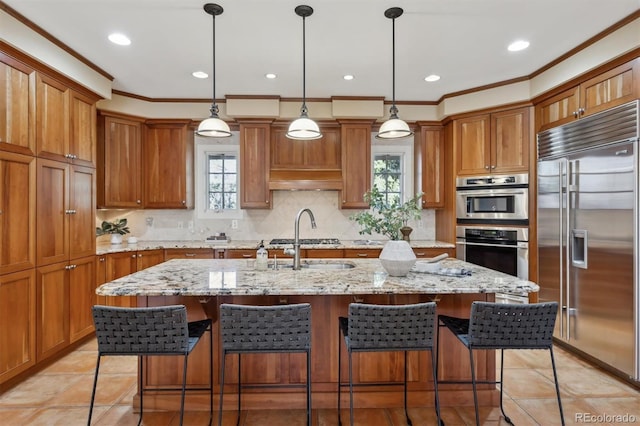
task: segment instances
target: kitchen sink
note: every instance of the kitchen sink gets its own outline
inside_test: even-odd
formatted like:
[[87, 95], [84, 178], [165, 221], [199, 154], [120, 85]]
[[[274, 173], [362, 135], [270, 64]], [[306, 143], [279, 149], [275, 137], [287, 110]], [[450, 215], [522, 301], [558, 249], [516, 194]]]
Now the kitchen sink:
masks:
[[[348, 262], [341, 261], [329, 262], [325, 262], [303, 261], [301, 264], [301, 269], [306, 270], [340, 270], [351, 269], [355, 268], [355, 264]], [[293, 269], [293, 263], [287, 263], [277, 262], [277, 269]], [[275, 269], [275, 263], [271, 262], [268, 265], [269, 269]]]

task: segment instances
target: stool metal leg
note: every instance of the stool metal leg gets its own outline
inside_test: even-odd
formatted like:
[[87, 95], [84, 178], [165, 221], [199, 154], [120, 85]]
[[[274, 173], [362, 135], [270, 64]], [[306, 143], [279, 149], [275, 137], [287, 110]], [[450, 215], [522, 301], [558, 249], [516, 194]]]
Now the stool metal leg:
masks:
[[87, 426], [91, 426], [92, 413], [94, 405], [96, 390], [97, 383], [98, 379], [98, 374], [100, 365], [101, 355], [99, 354], [97, 358], [96, 371], [95, 369], [94, 381], [91, 399], [90, 406], [89, 414], [88, 417]]
[[238, 353], [238, 391], [237, 400], [238, 398], [237, 407], [237, 417], [236, 426], [239, 426], [240, 422], [241, 406], [241, 390], [242, 386], [241, 379], [241, 355], [242, 354]]
[[139, 391], [140, 397], [139, 395], [140, 405], [140, 413], [139, 420], [137, 425], [140, 426], [142, 422], [143, 414], [143, 403], [144, 383], [143, 379], [144, 371], [144, 356], [139, 356], [139, 366], [140, 370], [139, 377]]
[[431, 353], [432, 371], [434, 388], [435, 400], [435, 408], [437, 417], [438, 425], [440, 426], [444, 426], [444, 423], [441, 418], [440, 412], [440, 408], [438, 390], [437, 371], [437, 367], [436, 354], [434, 354], [434, 350], [432, 348]]
[[406, 418], [408, 426], [412, 426], [412, 423], [410, 418], [408, 414], [407, 401], [407, 351], [404, 351], [404, 376], [403, 383], [404, 403], [405, 416]]
[[218, 422], [218, 426], [222, 426], [223, 406], [224, 387], [225, 383], [225, 366], [226, 354], [223, 349], [221, 362], [220, 385], [219, 407]]
[[311, 426], [312, 422], [311, 416], [312, 412], [311, 405], [311, 354], [309, 349], [306, 354], [307, 358], [307, 415], [307, 426]]
[[470, 362], [471, 368], [472, 382], [474, 402], [476, 423], [476, 426], [480, 426], [479, 415], [479, 411], [477, 393], [477, 388], [475, 370], [475, 366], [472, 349], [469, 347]]
[[184, 354], [183, 371], [183, 375], [182, 388], [181, 397], [180, 420], [179, 424], [182, 426], [183, 424], [184, 413], [185, 397], [186, 390], [187, 372], [187, 364], [188, 356]]
[[341, 380], [341, 355], [342, 349], [341, 329], [339, 324], [338, 326], [339, 330], [338, 334], [339, 338], [338, 346], [338, 400], [337, 404], [338, 414], [338, 426], [342, 426], [341, 419], [341, 389], [342, 385]]
[[352, 365], [352, 353], [349, 349], [348, 353], [348, 357], [349, 381], [350, 403], [350, 425], [353, 426], [354, 422], [353, 401], [353, 388]]
[[565, 424], [560, 394], [559, 385], [557, 374], [552, 346], [550, 346], [549, 349], [551, 358], [552, 366], [554, 377], [555, 386], [559, 409], [561, 421], [562, 426], [566, 425]]
[[500, 375], [498, 383], [500, 384], [500, 406], [501, 412], [504, 418], [507, 423], [513, 426], [513, 422], [511, 420], [506, 414], [504, 410], [503, 403], [503, 392], [504, 384], [503, 380], [504, 376], [504, 368], [503, 370], [504, 362], [504, 349], [501, 349], [501, 356]]

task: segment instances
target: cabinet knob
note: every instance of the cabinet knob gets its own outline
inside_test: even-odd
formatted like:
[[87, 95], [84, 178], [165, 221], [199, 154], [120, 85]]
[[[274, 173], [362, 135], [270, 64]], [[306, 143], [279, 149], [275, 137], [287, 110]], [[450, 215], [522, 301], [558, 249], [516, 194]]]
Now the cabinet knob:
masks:
[[140, 258], [144, 256], [142, 254], [138, 254], [138, 258]]
[[134, 254], [130, 257], [135, 258], [137, 257], [136, 254]]
[[575, 118], [579, 117], [578, 116], [578, 111], [574, 111], [572, 114], [574, 117]]
[[362, 303], [364, 302], [364, 298], [361, 296], [353, 296], [353, 301], [356, 303]]
[[186, 205], [186, 200], [182, 200], [182, 204], [185, 205]]
[[490, 167], [487, 165], [484, 167], [486, 170], [489, 170]]
[[497, 166], [493, 165], [492, 164], [491, 169], [495, 169], [496, 167]]
[[578, 111], [579, 114], [582, 115], [584, 114], [585, 110], [584, 108], [579, 108]]
[[191, 253], [185, 253], [185, 257], [195, 257], [196, 255], [197, 254]]
[[269, 200], [266, 200], [265, 203], [268, 204], [269, 204]]
[[357, 256], [360, 257], [368, 257], [368, 254], [364, 253], [358, 253]]
[[136, 201], [137, 204], [141, 204], [141, 200], [139, 199], [137, 200]]
[[105, 262], [106, 259], [104, 257], [100, 257], [102, 258], [99, 258], [100, 263], [101, 262]]
[[253, 256], [250, 254], [242, 254], [242, 257], [245, 258], [250, 258]]
[[64, 155], [64, 157], [68, 159], [72, 159], [73, 158], [72, 154], [67, 153], [67, 154]]

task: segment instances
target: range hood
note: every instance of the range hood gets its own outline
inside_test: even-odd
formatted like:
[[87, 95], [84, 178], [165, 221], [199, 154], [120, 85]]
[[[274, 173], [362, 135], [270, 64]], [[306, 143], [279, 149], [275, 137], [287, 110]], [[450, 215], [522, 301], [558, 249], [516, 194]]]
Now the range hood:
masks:
[[341, 170], [303, 170], [299, 169], [277, 170], [272, 169], [270, 173], [269, 186], [269, 190], [343, 190], [342, 175]]

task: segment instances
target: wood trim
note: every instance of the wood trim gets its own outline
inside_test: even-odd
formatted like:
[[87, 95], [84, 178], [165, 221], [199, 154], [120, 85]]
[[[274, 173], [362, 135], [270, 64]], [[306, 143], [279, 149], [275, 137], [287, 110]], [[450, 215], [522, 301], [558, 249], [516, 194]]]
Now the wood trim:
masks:
[[436, 105], [440, 103], [446, 99], [463, 95], [482, 91], [494, 88], [517, 83], [524, 81], [527, 81], [531, 78], [528, 76], [522, 76], [511, 79], [493, 83], [464, 90], [443, 95], [436, 103]]
[[78, 53], [33, 22], [2, 1], [0, 1], [0, 10], [2, 10], [35, 32], [40, 35], [78, 60], [103, 76], [113, 81], [114, 77]]

